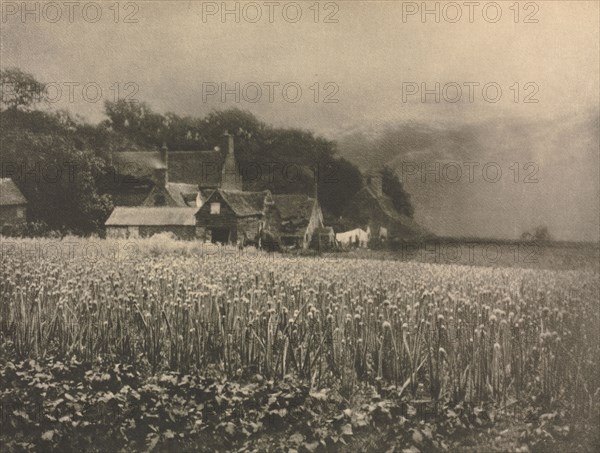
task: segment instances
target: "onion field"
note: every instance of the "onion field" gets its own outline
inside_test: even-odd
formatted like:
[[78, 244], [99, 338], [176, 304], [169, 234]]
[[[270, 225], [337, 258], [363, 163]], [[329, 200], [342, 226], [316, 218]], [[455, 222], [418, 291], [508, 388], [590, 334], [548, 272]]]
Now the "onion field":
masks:
[[[190, 243], [163, 243], [149, 239], [134, 243], [99, 241], [85, 253], [82, 240], [67, 254], [64, 249], [35, 254], [32, 240], [26, 254], [17, 242], [3, 249], [0, 287], [1, 389], [3, 402], [14, 401], [25, 372], [39, 366], [37, 382], [60, 380], [51, 367], [75, 361], [80, 368], [115, 367], [121, 363], [148, 379], [169, 375], [178, 382], [185, 376], [215, 376], [223, 382], [266, 382], [275, 385], [292, 380], [307, 390], [307, 398], [326, 401], [331, 390], [354, 412], [367, 388], [395, 400], [404, 421], [414, 409], [417, 418], [445, 416], [457, 407], [506, 413], [523, 407], [542, 413], [574, 410], [582, 417], [597, 417], [600, 392], [598, 368], [600, 353], [599, 281], [597, 272], [480, 267], [372, 260], [353, 260], [338, 256], [305, 258], [261, 253], [244, 255], [223, 248], [209, 253]], [[85, 419], [86, 406], [46, 406], [43, 402], [36, 421], [40, 439], [13, 442], [24, 429], [11, 410], [2, 416], [12, 431], [10, 449], [28, 448], [20, 444], [63, 449], [70, 441], [58, 441], [63, 425]], [[319, 432], [300, 432], [299, 450], [342, 449], [354, 439], [347, 430], [379, 429], [373, 414], [367, 413], [364, 423], [350, 417], [339, 436], [320, 437]], [[223, 449], [257, 441], [251, 430], [245, 438], [235, 440], [235, 431], [244, 430], [242, 416], [211, 425], [205, 412], [202, 416], [185, 415], [199, 433], [204, 423], [212, 430], [224, 428]], [[126, 436], [119, 448], [127, 446], [168, 448], [173, 438], [185, 442], [177, 431], [166, 432], [156, 421], [157, 429], [144, 431], [140, 441]], [[432, 435], [426, 450], [453, 449], [443, 435]], [[423, 448], [411, 427], [405, 445]], [[117, 401], [116, 408], [135, 405], [135, 400]], [[110, 387], [113, 396], [123, 389], [123, 384]], [[184, 438], [193, 444], [193, 429]], [[67, 392], [76, 400], [78, 390]]]

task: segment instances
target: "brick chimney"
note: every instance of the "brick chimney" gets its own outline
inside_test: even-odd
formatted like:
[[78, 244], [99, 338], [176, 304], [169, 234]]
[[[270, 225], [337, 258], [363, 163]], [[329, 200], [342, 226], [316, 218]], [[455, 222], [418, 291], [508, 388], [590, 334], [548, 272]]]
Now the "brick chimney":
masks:
[[168, 182], [168, 149], [165, 142], [160, 150], [160, 159], [163, 165], [155, 170], [155, 177], [157, 186], [162, 187], [160, 188], [166, 189]]
[[227, 152], [222, 170], [221, 188], [227, 190], [242, 190], [242, 181], [239, 173], [234, 151], [234, 137], [226, 131], [224, 135], [227, 139]]
[[168, 149], [165, 141], [163, 144], [160, 150], [160, 157], [166, 168], [168, 168]]

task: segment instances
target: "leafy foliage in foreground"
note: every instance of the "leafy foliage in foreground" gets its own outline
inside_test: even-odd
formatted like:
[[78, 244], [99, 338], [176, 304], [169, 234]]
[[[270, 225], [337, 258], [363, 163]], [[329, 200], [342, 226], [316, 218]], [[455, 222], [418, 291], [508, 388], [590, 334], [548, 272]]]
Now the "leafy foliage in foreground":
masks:
[[[351, 402], [343, 398], [335, 386], [327, 390], [311, 391], [307, 384], [291, 377], [278, 381], [266, 380], [260, 374], [231, 382], [213, 371], [203, 375], [168, 372], [155, 374], [141, 373], [129, 365], [98, 361], [93, 364], [85, 364], [73, 358], [66, 362], [50, 359], [42, 361], [4, 362], [0, 369], [0, 405], [3, 427], [0, 439], [4, 451], [40, 450], [47, 451], [175, 451], [179, 450], [214, 451], [349, 451], [356, 448], [384, 451], [444, 451], [468, 447], [464, 440], [475, 432], [488, 433], [485, 442], [489, 441], [490, 429], [501, 417], [493, 407], [477, 407], [464, 403], [423, 412], [417, 404], [401, 397], [396, 387], [362, 386]], [[518, 451], [541, 450], [554, 447], [561, 442], [571, 442], [572, 451], [588, 448], [593, 439], [581, 438], [582, 429], [566, 423], [564, 410], [544, 414], [531, 412], [528, 424], [522, 424], [514, 439], [498, 441], [507, 431], [494, 430], [496, 452], [509, 447]]]

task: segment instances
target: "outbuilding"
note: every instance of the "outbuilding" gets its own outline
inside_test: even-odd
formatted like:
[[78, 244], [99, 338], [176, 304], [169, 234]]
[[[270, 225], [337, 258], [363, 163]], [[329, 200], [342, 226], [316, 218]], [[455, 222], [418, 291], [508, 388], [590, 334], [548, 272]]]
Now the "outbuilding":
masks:
[[0, 227], [11, 225], [18, 225], [26, 222], [27, 210], [27, 200], [11, 178], [0, 178]]
[[155, 234], [163, 232], [170, 232], [180, 239], [186, 239], [190, 240], [195, 238], [195, 214], [199, 208], [191, 207], [116, 207], [108, 219], [105, 223], [107, 237], [112, 238], [128, 238], [149, 237]]

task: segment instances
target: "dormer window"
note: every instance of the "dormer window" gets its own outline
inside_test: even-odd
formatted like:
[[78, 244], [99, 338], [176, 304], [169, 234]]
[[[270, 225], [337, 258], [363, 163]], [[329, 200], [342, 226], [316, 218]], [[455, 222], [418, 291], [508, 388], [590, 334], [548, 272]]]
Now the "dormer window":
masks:
[[219, 215], [221, 210], [221, 204], [218, 202], [214, 202], [210, 204], [210, 214], [213, 215]]

